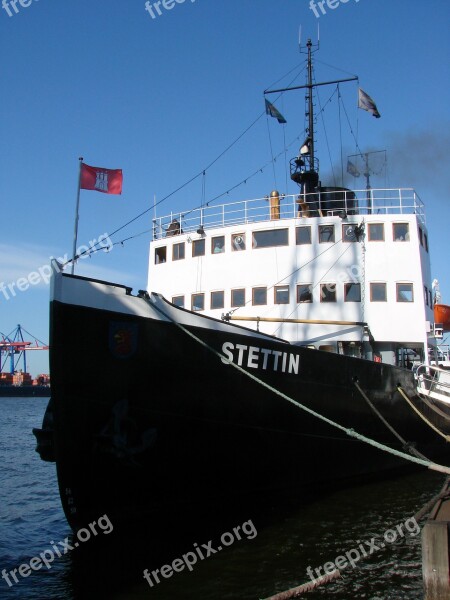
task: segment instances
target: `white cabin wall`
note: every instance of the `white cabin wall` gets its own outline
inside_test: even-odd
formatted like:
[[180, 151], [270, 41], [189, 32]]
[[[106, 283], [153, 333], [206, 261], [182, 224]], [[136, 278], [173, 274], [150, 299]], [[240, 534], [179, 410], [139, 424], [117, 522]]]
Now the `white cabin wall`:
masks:
[[[367, 321], [376, 342], [427, 343], [425, 320], [432, 320], [432, 310], [425, 305], [423, 285], [431, 285], [429, 255], [419, 243], [416, 215], [384, 214], [364, 216], [366, 228], [364, 261], [362, 244], [357, 242], [318, 243], [318, 225], [335, 224], [335, 241], [341, 240], [343, 223], [357, 225], [364, 218], [357, 215], [348, 217], [344, 222], [337, 216], [326, 217], [287, 219], [228, 226], [216, 229], [206, 229], [206, 256], [192, 258], [192, 240], [200, 239], [200, 235], [195, 233], [167, 237], [151, 243], [149, 270], [148, 290], [162, 293], [170, 302], [174, 296], [185, 296], [185, 308], [191, 309], [191, 294], [205, 293], [205, 314], [218, 318], [233, 309], [233, 315], [324, 320]], [[353, 325], [343, 326], [260, 322], [260, 330], [296, 342], [319, 345], [341, 341], [362, 341], [362, 327]], [[289, 227], [289, 246], [252, 249], [251, 232]], [[364, 278], [362, 285], [363, 302], [344, 302], [344, 284]], [[414, 303], [396, 302], [396, 282], [414, 283]], [[367, 227], [370, 222], [383, 222], [385, 226], [385, 242], [370, 242], [367, 238]], [[387, 283], [387, 302], [370, 302], [370, 281]], [[314, 283], [313, 303], [296, 303], [296, 285]], [[337, 302], [325, 303], [320, 301], [320, 283], [337, 283]], [[410, 240], [402, 242], [393, 242], [392, 227], [393, 222], [409, 223]], [[271, 286], [290, 284], [290, 304], [274, 305], [274, 292]], [[295, 227], [311, 225], [312, 243], [308, 245], [295, 245]], [[234, 310], [231, 306], [231, 289], [242, 287], [246, 290], [246, 306]], [[252, 287], [267, 286], [267, 306], [252, 306]], [[223, 309], [210, 310], [210, 292], [225, 290], [225, 305]], [[234, 232], [246, 234], [246, 251], [231, 251], [231, 236]], [[211, 237], [225, 235], [226, 244], [224, 254], [211, 253]], [[184, 260], [172, 261], [172, 244], [185, 242], [186, 256]], [[155, 265], [154, 248], [167, 245], [167, 263]], [[256, 328], [256, 323], [243, 321], [246, 326]]]

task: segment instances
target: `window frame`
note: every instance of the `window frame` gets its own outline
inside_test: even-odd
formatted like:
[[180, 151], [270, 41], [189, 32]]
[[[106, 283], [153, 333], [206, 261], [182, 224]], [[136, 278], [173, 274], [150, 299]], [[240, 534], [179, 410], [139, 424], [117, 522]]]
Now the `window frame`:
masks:
[[[354, 231], [358, 224], [354, 223], [342, 223], [341, 227], [342, 227], [341, 231], [342, 235], [342, 242], [347, 243], [355, 243], [358, 241]], [[351, 228], [353, 233], [353, 237], [352, 238], [348, 237], [344, 230], [344, 228]]]
[[[172, 247], [172, 259], [173, 261], [184, 260], [185, 258], [185, 242], [181, 242], [177, 243], [174, 243]], [[175, 257], [175, 248], [181, 249], [182, 247], [182, 252], [183, 256], [181, 256]]]
[[[238, 307], [245, 306], [246, 302], [246, 289], [244, 288], [235, 288], [231, 290], [231, 307]], [[234, 297], [235, 293], [239, 293], [237, 292], [243, 293], [243, 302], [241, 303], [236, 303], [234, 299]]]
[[[414, 286], [412, 282], [397, 282], [396, 285], [396, 302], [401, 303], [413, 303], [414, 301]], [[411, 299], [410, 300], [406, 299], [400, 299], [400, 286], [409, 286], [410, 288]]]
[[[199, 238], [201, 239], [193, 240], [192, 243], [192, 257], [198, 257], [205, 256], [206, 252], [206, 243], [205, 238]], [[201, 253], [197, 253], [195, 249], [202, 246], [203, 244], [203, 252]]]
[[[335, 225], [333, 224], [320, 224], [322, 225], [318, 225], [318, 240], [320, 244], [325, 243], [335, 243]], [[322, 235], [326, 229], [332, 229], [332, 234], [331, 239], [327, 240], [322, 240], [321, 237]]]
[[[296, 303], [299, 304], [304, 304], [313, 303], [314, 299], [313, 294], [313, 284], [311, 283], [301, 283], [296, 285]], [[310, 298], [310, 300], [300, 300], [299, 295], [299, 288], [309, 288]]]
[[[172, 296], [172, 304], [173, 304], [178, 307], [183, 308], [185, 307], [185, 296], [183, 295], [178, 295], [176, 296]], [[182, 299], [182, 303], [179, 304], [175, 301], [178, 299]]]
[[[385, 242], [385, 228], [384, 223], [368, 223], [368, 241], [375, 242]], [[377, 227], [381, 227], [382, 233], [382, 237], [381, 239], [377, 239], [373, 238], [371, 234], [372, 228]]]
[[[211, 310], [219, 310], [224, 308], [225, 302], [225, 291], [223, 290], [216, 290], [210, 292], [210, 306]], [[217, 294], [222, 294], [222, 302], [221, 306], [213, 306], [213, 296]]]
[[[225, 243], [226, 243], [225, 239], [225, 235], [220, 235], [222, 236], [213, 236], [211, 239], [211, 254], [215, 255], [216, 254], [220, 254], [225, 253]], [[217, 240], [222, 240], [222, 245], [221, 249], [217, 252], [215, 250], [215, 244]]]
[[[284, 228], [280, 228], [252, 231], [252, 249], [260, 249], [280, 247], [284, 247], [289, 246], [289, 228], [285, 227]], [[257, 241], [256, 236], [260, 235], [269, 239], [271, 235], [275, 237], [278, 233], [281, 237], [281, 232], [285, 233], [286, 239], [281, 241], [284, 243], [272, 243], [268, 244], [266, 241], [262, 244]]]
[[[231, 234], [231, 245], [232, 251], [238, 252], [247, 250], [246, 249], [246, 237], [245, 233], [235, 233]], [[235, 240], [237, 237], [241, 237], [243, 241], [243, 247], [239, 246], [241, 245], [235, 243]]]
[[[155, 264], [163, 264], [167, 262], [167, 247], [166, 245], [164, 246], [160, 246], [156, 248], [155, 249]], [[164, 254], [164, 258], [162, 261], [162, 256], [160, 256], [160, 253]]]
[[[392, 229], [393, 241], [402, 243], [403, 242], [409, 242], [410, 240], [410, 226], [409, 222], [396, 222], [392, 223]], [[404, 239], [396, 238], [395, 228], [399, 226], [406, 226], [407, 228]]]
[[[359, 282], [348, 282], [344, 283], [344, 302], [352, 302], [356, 303], [361, 302], [361, 283]], [[348, 292], [349, 286], [356, 286], [359, 290], [359, 298], [356, 300], [352, 299], [348, 299]]]
[[[312, 227], [309, 225], [302, 225], [300, 226], [296, 226], [295, 236], [296, 244], [297, 245], [311, 245], [312, 243]], [[299, 241], [299, 230], [305, 230], [309, 232], [309, 241], [305, 242]]]
[[[320, 286], [320, 302], [323, 303], [336, 303], [337, 301], [337, 284], [333, 282], [328, 282], [330, 283], [321, 283]], [[324, 295], [323, 290], [326, 289], [327, 293], [334, 294], [334, 297], [333, 295], [328, 298]], [[330, 290], [328, 286], [333, 286], [335, 290]]]
[[[370, 301], [373, 302], [387, 302], [387, 286], [386, 282], [370, 282]], [[374, 286], [384, 286], [384, 299], [375, 299], [373, 298], [373, 294]]]
[[[267, 306], [267, 287], [265, 286], [254, 286], [256, 287], [252, 287], [252, 306]], [[265, 301], [263, 302], [255, 302], [255, 292], [263, 292], [265, 297]]]
[[[288, 285], [284, 285], [280, 286], [274, 286], [274, 304], [279, 305], [291, 304], [290, 303], [290, 286]], [[287, 290], [287, 301], [285, 302], [281, 302], [277, 301], [277, 291], [281, 291], [283, 289]]]
[[[199, 292], [191, 294], [191, 310], [194, 312], [201, 312], [205, 310], [205, 293]], [[202, 299], [202, 308], [198, 309], [194, 308], [194, 298], [197, 297], [201, 297]]]

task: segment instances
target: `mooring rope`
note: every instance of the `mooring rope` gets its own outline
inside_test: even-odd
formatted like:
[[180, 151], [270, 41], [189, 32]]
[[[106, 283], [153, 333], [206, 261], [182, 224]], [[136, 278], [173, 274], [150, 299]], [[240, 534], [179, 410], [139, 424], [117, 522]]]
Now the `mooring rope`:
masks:
[[153, 303], [151, 304], [154, 308], [186, 334], [218, 357], [225, 360], [231, 366], [243, 374], [295, 406], [345, 433], [347, 435], [372, 446], [396, 456], [426, 467], [431, 470], [450, 475], [450, 468], [439, 464], [410, 455], [380, 443], [357, 432], [351, 428], [347, 428], [329, 419], [323, 415], [304, 405], [265, 382], [233, 362], [228, 360], [225, 356], [202, 340], [168, 315]]
[[[323, 584], [329, 583], [342, 576], [340, 571], [337, 569], [329, 575], [319, 577], [313, 581], [309, 582], [303, 584], [285, 591], [277, 593], [263, 600], [289, 600], [293, 598], [296, 598], [314, 589]], [[413, 517], [417, 523], [431, 511], [438, 501], [449, 498], [450, 494], [448, 486], [450, 481], [450, 477], [447, 477], [441, 491], [425, 504]]]
[[397, 388], [403, 398], [407, 401], [410, 406], [426, 424], [442, 437], [448, 442], [450, 442], [450, 436], [442, 432], [435, 426], [417, 409], [404, 391], [400, 385]]
[[353, 383], [371, 408], [384, 424], [402, 444], [404, 449], [409, 449], [415, 456], [423, 459], [428, 460], [427, 457], [422, 454], [413, 446], [402, 437], [389, 423], [378, 410], [370, 400], [361, 387], [357, 381]]
[[429, 408], [438, 414], [447, 421], [450, 421], [450, 415], [449, 415], [430, 402], [426, 397], [420, 396], [419, 395], [420, 400], [426, 404]]
[[342, 576], [339, 570], [335, 570], [334, 572], [328, 575], [322, 576], [313, 581], [303, 584], [299, 586], [276, 594], [264, 599], [265, 600], [288, 600], [292, 598], [295, 598], [303, 594], [313, 590], [323, 584], [328, 583]]

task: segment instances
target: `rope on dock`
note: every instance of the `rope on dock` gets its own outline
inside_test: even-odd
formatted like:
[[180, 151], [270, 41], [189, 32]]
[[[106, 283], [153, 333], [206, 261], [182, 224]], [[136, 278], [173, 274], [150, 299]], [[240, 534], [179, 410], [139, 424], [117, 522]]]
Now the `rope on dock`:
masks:
[[382, 415], [370, 400], [361, 387], [357, 381], [353, 381], [355, 386], [369, 405], [371, 408], [384, 424], [402, 444], [403, 448], [408, 450], [417, 457], [428, 460], [425, 456], [418, 451], [412, 444], [403, 439], [401, 435], [394, 429]]
[[291, 589], [276, 594], [263, 600], [289, 600], [298, 597], [303, 594], [313, 590], [319, 586], [325, 583], [329, 583], [337, 578], [341, 577], [340, 571], [336, 569], [336, 571], [328, 575], [322, 576], [313, 581], [307, 583]]
[[396, 456], [426, 467], [431, 470], [450, 475], [450, 467], [445, 466], [407, 454], [371, 439], [355, 431], [351, 428], [347, 428], [304, 405], [285, 394], [228, 359], [220, 352], [209, 345], [172, 318], [157, 306], [153, 305], [156, 310], [190, 337], [221, 359], [226, 360], [227, 363], [241, 373], [300, 409], [310, 414], [345, 433], [347, 435], [367, 444]]
[[398, 385], [397, 388], [403, 398], [407, 401], [410, 406], [426, 424], [442, 437], [444, 438], [446, 442], [450, 442], [450, 436], [442, 432], [429, 421], [414, 405], [410, 399], [404, 391], [400, 385]]

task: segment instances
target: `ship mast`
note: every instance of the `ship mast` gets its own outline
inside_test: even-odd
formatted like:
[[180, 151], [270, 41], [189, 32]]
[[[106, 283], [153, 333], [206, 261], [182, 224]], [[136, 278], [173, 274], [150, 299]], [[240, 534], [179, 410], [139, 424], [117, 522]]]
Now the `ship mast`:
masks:
[[309, 145], [309, 149], [310, 159], [312, 167], [314, 167], [314, 107], [313, 103], [312, 62], [312, 44], [311, 39], [308, 39], [307, 44], [307, 49], [308, 57], [307, 62], [308, 84], [308, 90], [307, 94], [308, 102], [308, 113], [309, 123], [308, 127]]
[[269, 90], [265, 90], [263, 94], [279, 93], [306, 88], [307, 111], [306, 115], [308, 119], [307, 136], [304, 142], [300, 148], [299, 155], [295, 158], [291, 160], [291, 179], [300, 186], [302, 195], [317, 192], [319, 184], [319, 166], [318, 161], [315, 157], [314, 120], [313, 88], [321, 86], [329, 85], [358, 80], [356, 76], [349, 78], [323, 82], [313, 83], [313, 63], [312, 59], [313, 49], [313, 42], [308, 38], [305, 49], [300, 48], [301, 52], [306, 50], [307, 56], [307, 82], [305, 85]]

